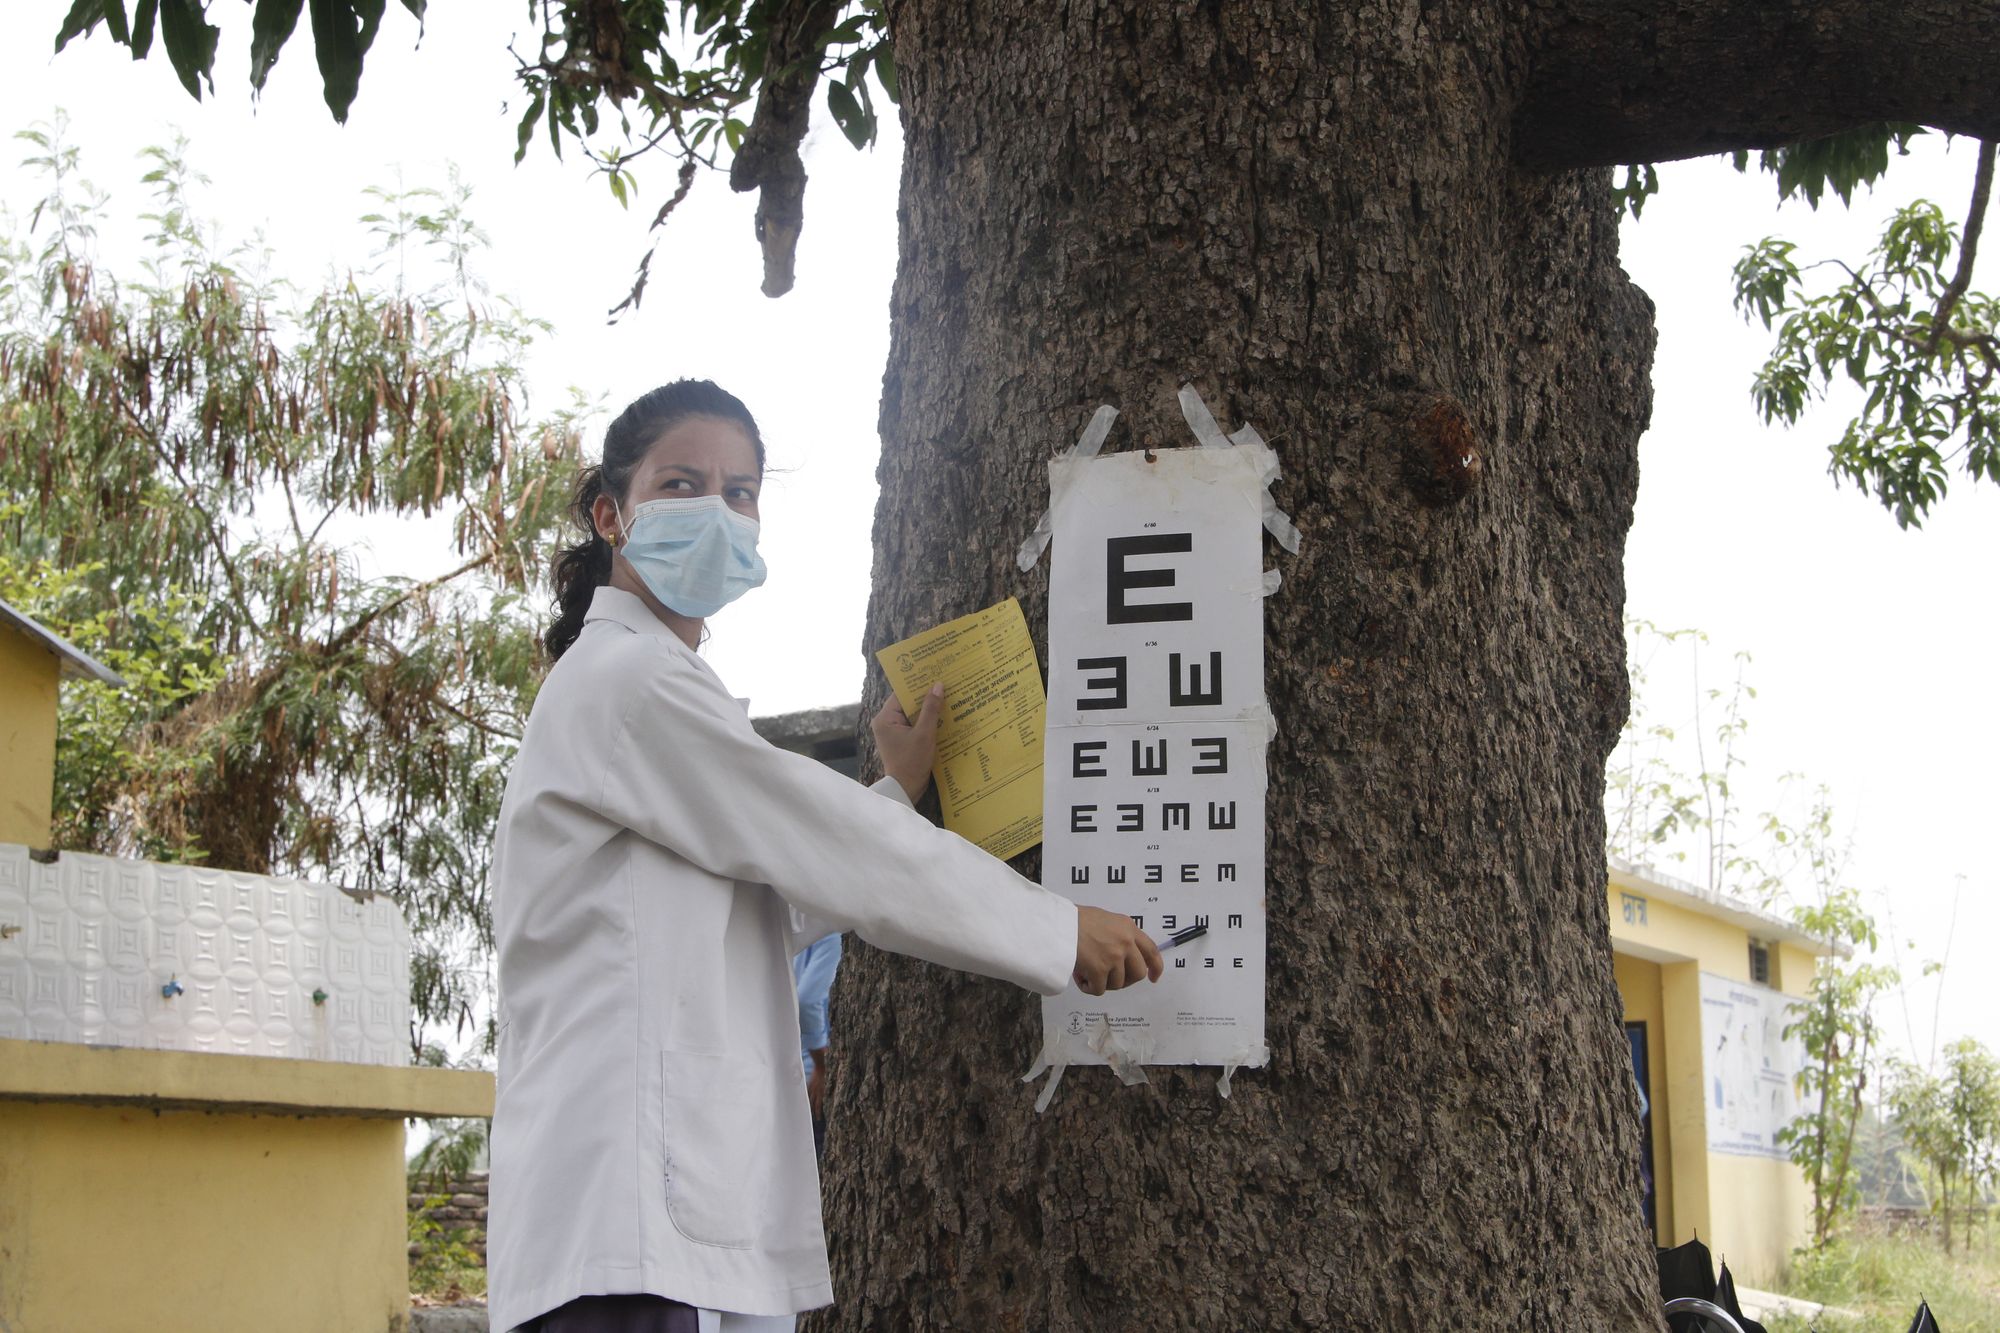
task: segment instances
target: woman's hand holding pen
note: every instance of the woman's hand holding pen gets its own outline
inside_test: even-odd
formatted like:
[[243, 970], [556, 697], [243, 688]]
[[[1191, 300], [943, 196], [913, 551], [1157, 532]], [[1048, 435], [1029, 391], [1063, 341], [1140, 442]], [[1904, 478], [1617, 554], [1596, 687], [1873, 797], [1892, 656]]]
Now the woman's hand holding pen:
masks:
[[1157, 982], [1165, 969], [1157, 944], [1134, 923], [1131, 917], [1088, 906], [1077, 907], [1078, 939], [1075, 978], [1080, 990], [1089, 995], [1099, 995], [1137, 983], [1142, 978]]
[[930, 688], [913, 723], [893, 693], [872, 720], [870, 726], [885, 772], [896, 779], [913, 804], [920, 800], [930, 783], [935, 759], [938, 723], [944, 700], [944, 686], [940, 682]]

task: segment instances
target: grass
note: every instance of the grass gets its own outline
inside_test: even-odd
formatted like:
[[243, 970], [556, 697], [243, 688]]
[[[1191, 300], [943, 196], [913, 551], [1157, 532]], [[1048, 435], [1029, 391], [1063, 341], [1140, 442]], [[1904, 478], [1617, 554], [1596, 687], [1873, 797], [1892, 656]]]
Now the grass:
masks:
[[1837, 1241], [1822, 1254], [1798, 1259], [1783, 1293], [1856, 1312], [1858, 1319], [1825, 1316], [1810, 1323], [1793, 1318], [1770, 1321], [1770, 1333], [1906, 1333], [1920, 1300], [1928, 1300], [1942, 1333], [2000, 1333], [2000, 1238], [1989, 1223], [1969, 1245], [1960, 1243], [1948, 1259], [1935, 1237], [1921, 1234], [1856, 1234]]
[[[1934, 1236], [1911, 1233], [1861, 1233], [1842, 1238], [1821, 1255], [1794, 1260], [1788, 1280], [1777, 1288], [1784, 1294], [1858, 1312], [1857, 1320], [1827, 1316], [1810, 1323], [1790, 1317], [1767, 1321], [1767, 1333], [1906, 1333], [1920, 1299], [1928, 1300], [1942, 1333], [2000, 1333], [2000, 1225], [1990, 1224], [1947, 1259]], [[486, 1294], [486, 1270], [460, 1234], [413, 1212], [410, 1239], [423, 1245], [422, 1253], [410, 1263], [411, 1293], [421, 1303], [449, 1303]]]
[[[420, 1253], [409, 1260], [409, 1280], [412, 1297], [421, 1302], [454, 1303], [467, 1297], [485, 1297], [487, 1289], [487, 1273], [477, 1254], [469, 1247], [465, 1229], [448, 1229], [421, 1210], [412, 1210], [409, 1215], [409, 1240], [420, 1247]], [[427, 1198], [427, 1206], [443, 1203], [446, 1195]]]
[[413, 1299], [442, 1304], [455, 1304], [469, 1297], [483, 1299], [487, 1293], [487, 1276], [485, 1268], [474, 1259], [461, 1263], [412, 1260], [410, 1267], [410, 1288]]

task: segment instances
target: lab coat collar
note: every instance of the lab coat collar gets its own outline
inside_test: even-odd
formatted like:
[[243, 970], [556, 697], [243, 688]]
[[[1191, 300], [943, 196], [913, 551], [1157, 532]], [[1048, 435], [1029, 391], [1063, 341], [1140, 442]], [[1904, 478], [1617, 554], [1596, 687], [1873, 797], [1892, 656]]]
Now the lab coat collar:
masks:
[[607, 621], [617, 624], [634, 633], [665, 638], [681, 643], [678, 637], [639, 597], [608, 585], [601, 585], [595, 589], [584, 623]]
[[[595, 589], [585, 624], [601, 621], [617, 625], [629, 632], [662, 640], [670, 650], [696, 665], [699, 670], [721, 683], [712, 666], [688, 645], [637, 596], [608, 585], [602, 585]], [[743, 703], [747, 714], [748, 701], [738, 701]]]

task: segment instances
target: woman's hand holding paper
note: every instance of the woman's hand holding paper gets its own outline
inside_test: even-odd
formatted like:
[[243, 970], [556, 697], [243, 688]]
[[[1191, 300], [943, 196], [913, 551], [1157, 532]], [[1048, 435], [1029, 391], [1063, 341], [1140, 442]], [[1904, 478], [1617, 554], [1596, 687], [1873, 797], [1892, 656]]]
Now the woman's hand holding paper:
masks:
[[894, 692], [871, 721], [871, 730], [886, 773], [896, 779], [914, 805], [930, 785], [936, 754], [938, 723], [944, 700], [944, 686], [937, 683], [927, 694], [914, 721], [908, 717]]

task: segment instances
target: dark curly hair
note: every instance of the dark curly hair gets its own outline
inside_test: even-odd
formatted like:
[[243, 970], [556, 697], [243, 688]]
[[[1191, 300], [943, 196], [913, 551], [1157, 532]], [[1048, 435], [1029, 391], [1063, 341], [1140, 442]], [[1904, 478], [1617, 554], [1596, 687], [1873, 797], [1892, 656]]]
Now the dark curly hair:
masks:
[[606, 431], [600, 463], [583, 468], [569, 512], [581, 539], [562, 548], [554, 561], [554, 619], [542, 637], [551, 659], [559, 659], [578, 637], [596, 589], [610, 580], [614, 548], [597, 530], [593, 515], [594, 501], [607, 493], [622, 505], [628, 493], [632, 475], [650, 447], [667, 431], [688, 418], [709, 417], [741, 425], [755, 447], [760, 474], [765, 466], [765, 448], [753, 416], [739, 399], [708, 380], [680, 380], [660, 386], [632, 402], [617, 416]]

